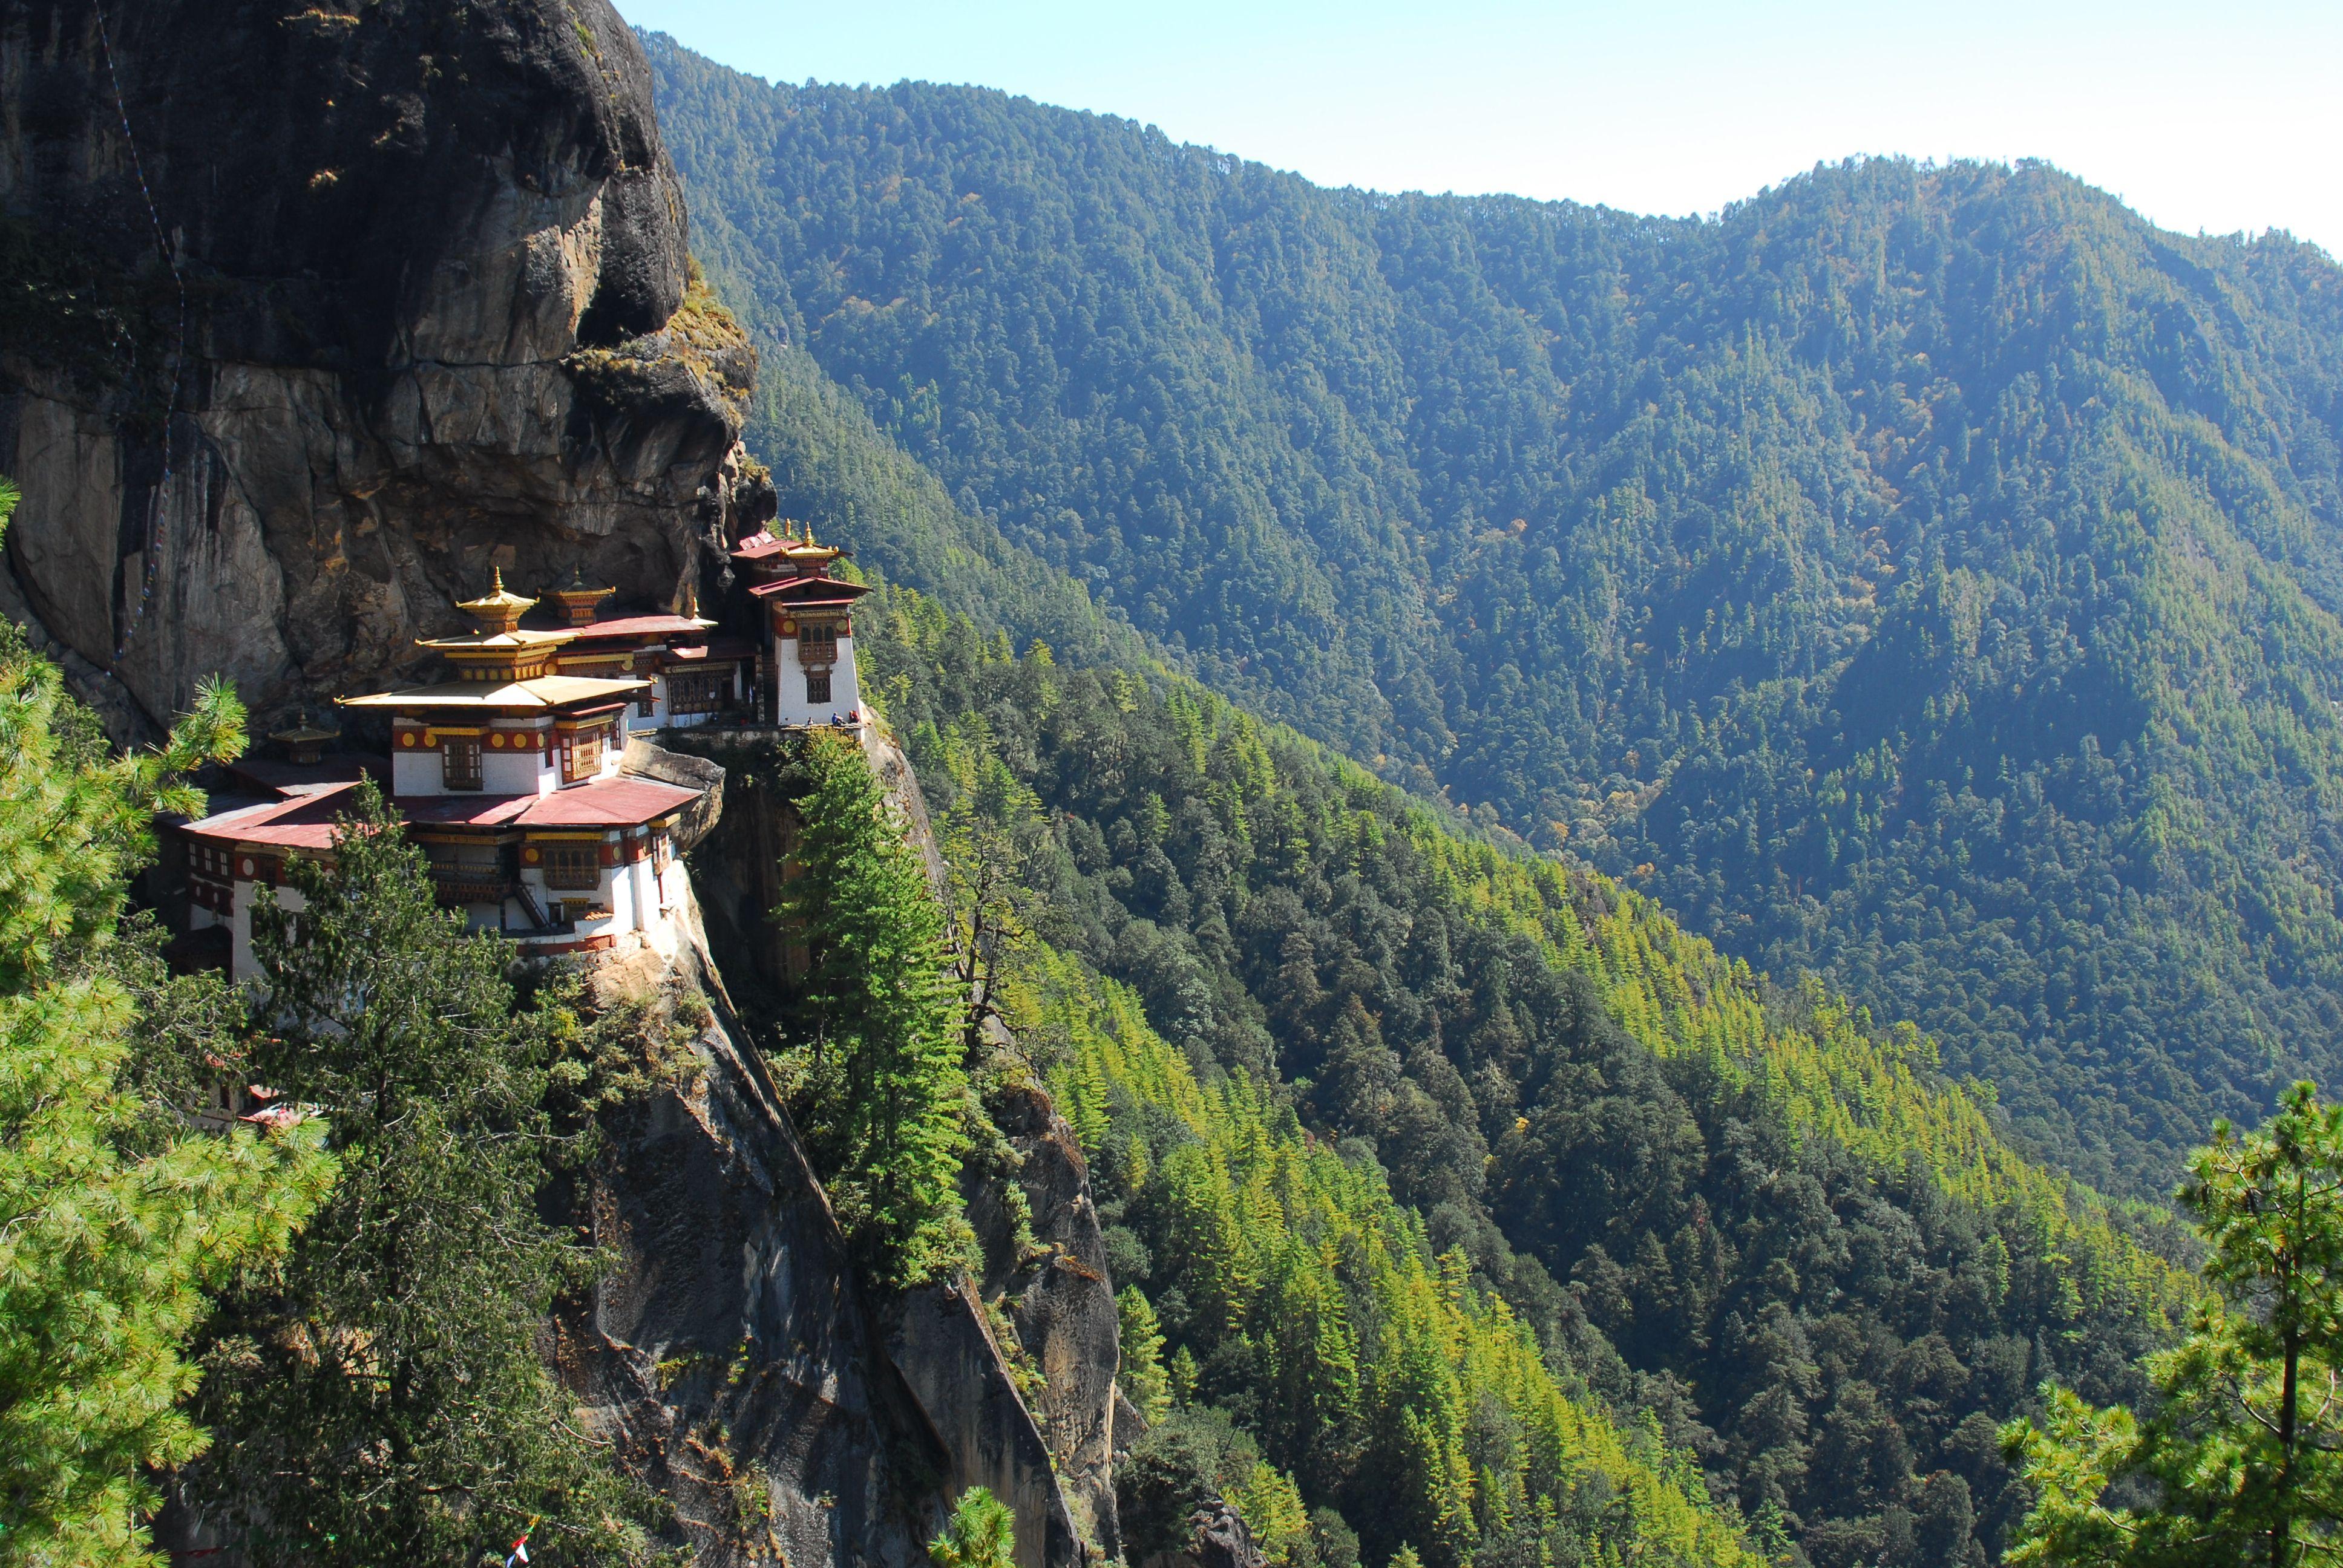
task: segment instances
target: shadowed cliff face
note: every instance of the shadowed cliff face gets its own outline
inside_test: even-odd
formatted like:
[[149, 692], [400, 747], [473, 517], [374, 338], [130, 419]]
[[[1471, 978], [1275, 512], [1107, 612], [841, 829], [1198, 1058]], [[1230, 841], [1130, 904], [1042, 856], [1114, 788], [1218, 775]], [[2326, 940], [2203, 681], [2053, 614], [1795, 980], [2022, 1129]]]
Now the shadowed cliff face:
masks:
[[755, 363], [743, 336], [688, 277], [685, 210], [655, 125], [640, 48], [606, 0], [337, 0], [302, 8], [252, 0], [115, 0], [101, 19], [91, 0], [0, 0], [0, 466], [26, 493], [8, 545], [5, 607], [50, 638], [119, 731], [167, 716], [206, 673], [228, 674], [265, 714], [316, 695], [380, 683], [413, 660], [412, 638], [456, 628], [450, 597], [482, 588], [493, 563], [526, 592], [578, 567], [638, 598], [667, 600], [738, 510], [761, 520], [763, 486], [743, 478], [736, 438]]

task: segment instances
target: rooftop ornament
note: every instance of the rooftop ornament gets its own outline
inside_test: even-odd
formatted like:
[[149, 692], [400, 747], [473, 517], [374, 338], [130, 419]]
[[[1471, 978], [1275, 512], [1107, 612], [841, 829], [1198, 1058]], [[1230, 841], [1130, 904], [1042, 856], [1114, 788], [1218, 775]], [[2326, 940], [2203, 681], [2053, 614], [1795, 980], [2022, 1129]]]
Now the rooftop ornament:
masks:
[[267, 738], [285, 748], [289, 761], [301, 766], [314, 766], [321, 762], [322, 746], [340, 738], [341, 730], [337, 728], [327, 728], [313, 716], [304, 713], [294, 724], [284, 729], [273, 733]]
[[537, 603], [536, 599], [509, 593], [502, 582], [500, 568], [494, 568], [491, 592], [473, 600], [460, 602], [457, 608], [474, 619], [481, 636], [494, 636], [510, 633], [515, 630], [521, 617]]

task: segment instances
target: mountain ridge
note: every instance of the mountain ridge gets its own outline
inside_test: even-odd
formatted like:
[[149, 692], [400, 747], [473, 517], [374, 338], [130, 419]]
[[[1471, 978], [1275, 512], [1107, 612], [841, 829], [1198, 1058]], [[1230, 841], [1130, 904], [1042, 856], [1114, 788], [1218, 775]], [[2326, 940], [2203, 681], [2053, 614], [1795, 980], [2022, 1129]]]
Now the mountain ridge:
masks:
[[768, 87], [650, 41], [656, 87], [712, 271], [748, 319], [806, 353], [968, 513], [1082, 583], [1211, 684], [1475, 817], [1633, 879], [1737, 956], [1785, 976], [1810, 970], [1941, 1039], [1949, 1069], [1995, 1084], [2022, 1133], [2102, 1187], [2154, 1194], [2217, 1114], [2251, 1120], [2288, 1077], [2331, 1071], [2343, 985], [2343, 848], [2329, 824], [2343, 795], [2343, 272], [2308, 245], [2174, 236], [2046, 166], [1827, 165], [1706, 219], [1641, 218], [1561, 203], [1338, 192], [1116, 122], [963, 88]]

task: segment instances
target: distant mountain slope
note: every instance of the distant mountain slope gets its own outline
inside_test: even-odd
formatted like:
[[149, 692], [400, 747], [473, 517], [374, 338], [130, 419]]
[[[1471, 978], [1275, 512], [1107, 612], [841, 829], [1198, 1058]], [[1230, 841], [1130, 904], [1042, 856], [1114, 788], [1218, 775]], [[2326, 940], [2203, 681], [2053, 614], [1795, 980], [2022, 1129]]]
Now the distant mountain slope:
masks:
[[[2132, 1358], [2166, 1342], [2189, 1284], [2127, 1234], [2138, 1219], [2018, 1158], [1969, 1097], [1941, 1081], [1909, 1026], [1880, 1032], [1815, 983], [1784, 995], [1602, 876], [1470, 842], [1393, 788], [1190, 682], [1007, 654], [996, 632], [891, 587], [857, 611], [866, 676], [907, 743], [944, 840], [1011, 874], [1027, 930], [1127, 990], [1101, 999], [1042, 951], [1033, 997], [1008, 985], [1002, 1007], [1095, 1159], [1094, 1177], [1116, 1287], [1143, 1289], [1202, 1400], [1222, 1409], [1381, 1562], [1411, 1540], [1429, 1564], [1605, 1562], [1562, 1539], [1586, 1525], [1502, 1500], [1518, 1454], [1550, 1451], [1535, 1432], [1547, 1392], [1498, 1416], [1494, 1391], [1417, 1389], [1419, 1428], [1374, 1394], [1413, 1353], [1380, 1329], [1372, 1232], [1507, 1304], [1544, 1343], [1567, 1403], [1645, 1412], [1765, 1536], [1786, 1532], [1815, 1568], [1945, 1568], [1997, 1550], [2023, 1501], [1994, 1434], [2052, 1376], [2130, 1401], [2146, 1392]], [[1433, 1430], [1473, 1408], [1470, 1466], [1428, 1464], [1395, 1434]], [[1604, 1470], [1600, 1433], [1564, 1470]], [[1646, 1492], [1632, 1511], [1651, 1526], [1666, 1497]], [[1487, 1365], [1462, 1341], [1443, 1364]]]
[[1940, 1035], [1947, 1066], [1993, 1081], [2020, 1129], [2111, 1190], [2160, 1188], [2215, 1114], [2254, 1114], [2279, 1079], [2343, 1060], [2343, 273], [2307, 246], [2174, 237], [2052, 169], [1875, 163], [1817, 170], [1706, 223], [1650, 220], [1564, 205], [1337, 193], [1112, 121], [965, 88], [775, 88], [650, 40], [666, 140], [692, 195], [696, 246], [752, 322], [797, 344], [1006, 542], [1074, 574], [1220, 688], [1545, 846], [1566, 842], [1755, 964], [1821, 970], [1860, 1000]]

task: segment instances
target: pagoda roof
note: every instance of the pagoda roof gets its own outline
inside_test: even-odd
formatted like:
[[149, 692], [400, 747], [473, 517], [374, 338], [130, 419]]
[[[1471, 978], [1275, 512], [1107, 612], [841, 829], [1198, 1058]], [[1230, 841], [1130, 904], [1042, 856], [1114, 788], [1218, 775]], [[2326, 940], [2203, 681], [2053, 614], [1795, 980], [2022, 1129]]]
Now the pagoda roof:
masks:
[[[393, 798], [390, 810], [407, 825], [428, 828], [526, 829], [615, 828], [640, 826], [685, 808], [700, 796], [701, 790], [624, 776], [575, 785], [546, 794], [498, 796], [466, 795]], [[329, 851], [341, 819], [349, 813], [354, 780], [275, 800], [239, 805], [186, 825], [180, 830], [193, 837], [231, 844], [254, 844], [279, 849]]]
[[749, 585], [748, 591], [756, 598], [810, 606], [849, 603], [870, 591], [868, 585], [849, 582], [821, 575], [778, 579], [770, 582]]
[[288, 727], [269, 735], [267, 739], [288, 746], [313, 745], [339, 739], [341, 732], [338, 729], [325, 729], [308, 718], [304, 716]]
[[498, 568], [493, 569], [492, 587], [489, 593], [475, 599], [458, 602], [457, 608], [478, 620], [508, 624], [537, 603], [536, 599], [511, 593], [506, 588]]
[[565, 628], [575, 641], [583, 643], [632, 637], [699, 634], [717, 626], [716, 620], [658, 612], [610, 618]]
[[754, 561], [777, 558], [830, 560], [845, 552], [839, 547], [820, 545], [809, 538], [800, 539], [792, 533], [776, 536], [769, 528], [743, 539], [729, 552], [732, 559]]
[[473, 713], [508, 709], [530, 712], [550, 711], [634, 694], [651, 686], [646, 679], [554, 675], [510, 682], [447, 681], [360, 697], [337, 699], [343, 707], [374, 709], [411, 710], [437, 709]]
[[505, 651], [526, 652], [565, 644], [578, 635], [574, 628], [549, 629], [515, 628], [496, 632], [479, 633], [441, 638], [417, 639], [417, 646], [441, 651]]

